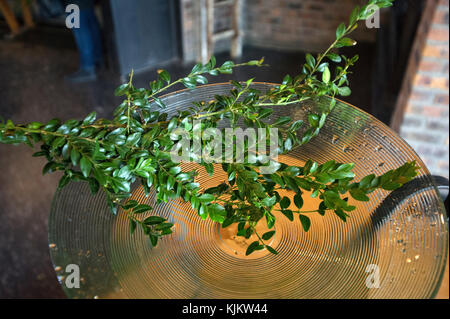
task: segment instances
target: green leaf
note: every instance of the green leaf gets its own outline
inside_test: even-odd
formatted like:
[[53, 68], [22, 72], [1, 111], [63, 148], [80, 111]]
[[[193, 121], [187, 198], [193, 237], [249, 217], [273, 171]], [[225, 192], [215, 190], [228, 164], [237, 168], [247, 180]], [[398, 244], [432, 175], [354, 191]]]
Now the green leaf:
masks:
[[89, 125], [95, 122], [96, 117], [96, 113], [95, 111], [91, 113], [83, 120], [82, 124], [85, 125]]
[[45, 156], [47, 155], [47, 152], [43, 151], [38, 151], [40, 152], [36, 152], [32, 154], [32, 157], [36, 157]]
[[223, 228], [225, 228], [229, 226], [234, 223], [234, 220], [230, 218], [226, 219], [225, 219], [221, 226]]
[[248, 247], [246, 251], [246, 256], [247, 256], [254, 252], [259, 245], [259, 241], [255, 241], [251, 243]]
[[329, 66], [329, 63], [327, 62], [323, 63], [322, 63], [317, 67], [317, 71], [319, 72], [323, 72], [325, 69], [325, 68]]
[[266, 216], [267, 227], [270, 229], [273, 228], [273, 227], [275, 223], [275, 218], [270, 212], [266, 212], [265, 216]]
[[293, 212], [290, 210], [283, 210], [281, 211], [283, 215], [284, 215], [291, 221], [295, 220], [294, 219]]
[[281, 116], [283, 117], [279, 117], [273, 124], [273, 126], [281, 126], [290, 122], [291, 120], [292, 119], [288, 116]]
[[107, 177], [101, 170], [97, 169], [94, 168], [94, 169], [93, 173], [95, 177], [101, 186], [104, 186], [107, 182]]
[[171, 119], [168, 125], [168, 131], [170, 132], [172, 131], [177, 127], [178, 123], [178, 118], [175, 117]]
[[62, 146], [66, 143], [66, 141], [65, 137], [57, 137], [57, 138], [53, 140], [52, 145], [52, 147], [53, 149], [58, 148]]
[[213, 56], [212, 55], [207, 65], [209, 69], [210, 70], [211, 70], [215, 67], [216, 63], [216, 58]]
[[301, 209], [303, 206], [304, 202], [302, 196], [302, 194], [301, 193], [297, 193], [294, 197], [294, 203], [298, 209]]
[[356, 45], [357, 42], [355, 40], [348, 38], [343, 38], [339, 40], [336, 45], [337, 48], [344, 47], [352, 46]]
[[29, 123], [27, 126], [27, 128], [34, 129], [38, 129], [43, 126], [43, 124], [39, 122], [31, 122], [33, 123]]
[[169, 170], [169, 173], [175, 176], [179, 174], [181, 171], [181, 167], [179, 166], [173, 166], [175, 167], [171, 167]]
[[158, 241], [158, 237], [154, 235], [150, 234], [149, 237], [150, 240], [153, 247], [155, 247], [156, 246]]
[[351, 95], [351, 91], [349, 87], [342, 87], [338, 88], [338, 94], [342, 96], [347, 96]]
[[299, 217], [300, 220], [303, 228], [306, 233], [309, 229], [311, 225], [311, 221], [310, 221], [309, 217], [308, 217], [304, 215], [300, 214]]
[[128, 83], [125, 83], [116, 88], [114, 92], [115, 96], [120, 96], [124, 95], [128, 92], [129, 88], [130, 88]]
[[322, 128], [325, 123], [325, 122], [327, 118], [327, 114], [325, 113], [323, 113], [320, 118], [318, 127], [321, 128]]
[[291, 83], [292, 81], [292, 79], [290, 75], [286, 75], [283, 79], [282, 83], [283, 85], [287, 85]]
[[300, 129], [300, 128], [303, 124], [303, 120], [298, 120], [294, 122], [290, 125], [289, 130], [289, 131], [294, 132]]
[[112, 214], [116, 216], [117, 214], [117, 206], [112, 200], [110, 196], [110, 194], [109, 196], [107, 192], [108, 197], [107, 195], [107, 204]]
[[149, 225], [155, 225], [163, 223], [167, 220], [166, 219], [162, 217], [158, 216], [150, 216], [143, 220], [144, 224]]
[[362, 189], [369, 188], [371, 185], [372, 180], [376, 177], [375, 174], [371, 174], [371, 175], [366, 176], [361, 180], [359, 184], [359, 188], [364, 188]]
[[69, 147], [69, 143], [66, 143], [63, 147], [61, 151], [62, 156], [64, 160], [68, 160], [70, 158]]
[[139, 214], [147, 212], [153, 210], [153, 207], [150, 206], [145, 204], [140, 204], [133, 209], [133, 213], [135, 214]]
[[197, 83], [202, 84], [207, 84], [208, 82], [207, 78], [201, 75], [197, 75], [195, 78], [195, 81], [196, 79]]
[[316, 172], [318, 168], [318, 164], [317, 162], [313, 162], [309, 170], [309, 173], [312, 174], [316, 173]]
[[285, 141], [284, 144], [284, 149], [285, 151], [289, 151], [291, 150], [293, 146], [293, 142], [291, 138], [288, 137]]
[[123, 206], [122, 204], [122, 208], [126, 210], [136, 207], [138, 204], [138, 202], [134, 200], [131, 200], [127, 201]]
[[308, 116], [308, 120], [311, 126], [313, 127], [317, 127], [318, 125], [319, 119], [318, 115], [314, 114], [309, 114]]
[[343, 36], [344, 36], [346, 29], [346, 27], [344, 23], [341, 23], [338, 27], [336, 31], [336, 38], [339, 39]]
[[88, 182], [89, 184], [90, 190], [93, 195], [97, 194], [98, 191], [100, 186], [97, 180], [93, 178], [89, 178]]
[[353, 10], [351, 14], [349, 24], [352, 25], [359, 19], [360, 10], [359, 6], [356, 6]]
[[259, 66], [264, 62], [264, 58], [260, 59], [262, 60], [252, 60], [247, 62], [247, 65], [252, 66]]
[[58, 189], [62, 189], [64, 187], [70, 182], [70, 178], [66, 175], [63, 175], [58, 184]]
[[130, 168], [126, 165], [119, 170], [117, 177], [124, 179], [126, 179], [126, 180], [130, 177], [132, 172], [131, 172]]
[[226, 212], [224, 207], [218, 204], [214, 204], [209, 207], [209, 213], [210, 219], [216, 222], [223, 223], [226, 217]]
[[161, 72], [159, 72], [159, 77], [168, 84], [169, 84], [171, 80], [170, 75], [167, 70], [161, 70]]
[[262, 200], [261, 203], [267, 207], [271, 207], [275, 205], [277, 199], [276, 196], [272, 196], [274, 197], [267, 197]]
[[232, 68], [235, 65], [233, 61], [226, 61], [221, 67], [221, 69], [228, 69]]
[[278, 253], [275, 249], [270, 246], [267, 245], [265, 246], [267, 250], [271, 253], [275, 255], [279, 254]]
[[213, 176], [214, 170], [214, 165], [211, 163], [205, 163], [205, 165], [204, 166], [209, 176]]
[[273, 109], [267, 108], [265, 109], [261, 109], [261, 111], [259, 113], [258, 118], [261, 119], [268, 117], [273, 113]]
[[382, 187], [385, 190], [391, 191], [396, 189], [400, 187], [401, 187], [402, 184], [398, 183], [390, 182], [386, 183], [384, 183]]
[[212, 202], [215, 198], [215, 196], [211, 194], [205, 194], [207, 193], [203, 194], [199, 197], [200, 202], [205, 203]]
[[340, 209], [336, 209], [335, 211], [334, 209], [334, 212], [339, 218], [345, 222], [346, 222], [346, 217], [347, 219], [348, 215]]
[[393, 6], [393, 1], [395, 0], [384, 0], [386, 1], [381, 1], [377, 2], [377, 6], [380, 8], [384, 8]]
[[342, 60], [340, 56], [340, 55], [333, 53], [328, 53], [327, 56], [330, 60], [336, 63], [340, 63]]
[[141, 133], [133, 133], [129, 135], [126, 140], [126, 145], [133, 146], [134, 146], [139, 142], [141, 137]]
[[325, 68], [322, 75], [322, 80], [323, 82], [328, 84], [330, 80], [331, 75], [330, 72], [330, 71], [328, 67], [325, 67]]
[[269, 176], [271, 177], [269, 178], [273, 179], [271, 180], [282, 187], [284, 187], [284, 185], [285, 185], [283, 180], [281, 176], [277, 174], [273, 174]]
[[56, 163], [51, 161], [52, 162], [48, 162], [43, 168], [42, 173], [44, 176], [46, 173], [50, 173], [53, 172], [55, 167]]
[[281, 209], [284, 209], [289, 207], [291, 203], [291, 200], [287, 197], [282, 197], [284, 198], [280, 201], [280, 205]]
[[352, 189], [350, 189], [350, 195], [355, 199], [359, 201], [369, 201], [369, 198], [363, 190], [356, 188]]
[[316, 63], [315, 59], [312, 55], [308, 53], [307, 55], [306, 53], [306, 61], [308, 65], [312, 68], [314, 68], [314, 67]]
[[81, 159], [80, 164], [80, 168], [82, 173], [86, 178], [89, 177], [92, 168], [92, 164], [91, 161], [87, 158], [83, 156]]
[[163, 109], [167, 107], [166, 106], [162, 101], [160, 98], [154, 97], [153, 98], [157, 106]]
[[285, 182], [289, 189], [290, 189], [297, 193], [298, 192], [300, 191], [298, 187], [295, 179], [287, 176], [285, 176], [284, 179]]
[[268, 232], [267, 232], [262, 235], [262, 239], [264, 240], [268, 240], [272, 238], [275, 233], [275, 231], [270, 231]]
[[195, 79], [194, 79], [187, 77], [181, 80], [181, 81], [183, 85], [187, 88], [192, 89], [196, 87], [196, 83]]
[[129, 220], [130, 226], [130, 234], [132, 235], [134, 232], [136, 228], [136, 221], [135, 221], [131, 219]]
[[174, 225], [171, 223], [166, 222], [164, 223], [160, 223], [156, 225], [158, 226], [155, 226], [155, 230], [162, 230], [171, 228]]

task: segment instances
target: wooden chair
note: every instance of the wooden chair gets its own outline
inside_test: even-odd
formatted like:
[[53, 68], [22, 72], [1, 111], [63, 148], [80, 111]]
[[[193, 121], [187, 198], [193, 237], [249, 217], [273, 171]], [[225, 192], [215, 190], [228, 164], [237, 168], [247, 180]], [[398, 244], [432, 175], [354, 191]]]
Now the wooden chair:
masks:
[[35, 26], [30, 9], [28, 2], [28, 0], [20, 0], [21, 7], [23, 19], [25, 24], [25, 28], [20, 28], [19, 24], [13, 12], [9, 6], [7, 0], [0, 0], [0, 10], [6, 21], [10, 29], [10, 37], [14, 37], [23, 31], [29, 28], [33, 28]]
[[[220, 40], [224, 39], [231, 38], [231, 57], [236, 58], [240, 57], [242, 53], [242, 41], [241, 22], [242, 0], [224, 0], [220, 1], [210, 0], [201, 0], [200, 7], [200, 23], [201, 29], [200, 54], [199, 60], [201, 60], [204, 64], [208, 62], [210, 57], [214, 52], [215, 43]], [[220, 6], [232, 6], [232, 28], [228, 30], [224, 30], [218, 33], [214, 33], [214, 9]]]

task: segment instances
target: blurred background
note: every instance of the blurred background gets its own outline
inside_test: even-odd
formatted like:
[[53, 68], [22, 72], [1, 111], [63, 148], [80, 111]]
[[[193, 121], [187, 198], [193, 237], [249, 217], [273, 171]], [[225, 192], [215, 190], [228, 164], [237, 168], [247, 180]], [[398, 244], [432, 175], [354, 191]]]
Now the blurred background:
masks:
[[[335, 31], [340, 22], [347, 21], [353, 7], [366, 1], [352, 0], [105, 0], [0, 0], [0, 116], [18, 123], [36, 121], [45, 122], [54, 117], [63, 119], [82, 118], [94, 109], [100, 117], [112, 117], [112, 112], [121, 101], [113, 95], [114, 88], [126, 80], [132, 68], [136, 87], [145, 87], [156, 78], [157, 69], [166, 68], [175, 79], [188, 73], [194, 64], [215, 54], [219, 64], [232, 58], [235, 62], [264, 58], [270, 68], [241, 68], [230, 76], [219, 76], [211, 81], [245, 80], [254, 76], [256, 81], [280, 82], [286, 74], [298, 75], [306, 52], [321, 52], [335, 39]], [[379, 28], [368, 28], [362, 23], [354, 35], [359, 45], [341, 51], [347, 55], [360, 54], [360, 59], [350, 78], [353, 94], [345, 100], [375, 116], [400, 134], [421, 156], [433, 174], [449, 178], [449, 41], [449, 0], [396, 0], [393, 8], [382, 10]], [[0, 295], [4, 298], [58, 298], [64, 296], [55, 275], [48, 251], [47, 219], [59, 175], [40, 175], [45, 159], [31, 157], [33, 150], [25, 146], [0, 145]], [[74, 15], [73, 3], [79, 8], [79, 29]], [[446, 280], [448, 298], [448, 276]]]

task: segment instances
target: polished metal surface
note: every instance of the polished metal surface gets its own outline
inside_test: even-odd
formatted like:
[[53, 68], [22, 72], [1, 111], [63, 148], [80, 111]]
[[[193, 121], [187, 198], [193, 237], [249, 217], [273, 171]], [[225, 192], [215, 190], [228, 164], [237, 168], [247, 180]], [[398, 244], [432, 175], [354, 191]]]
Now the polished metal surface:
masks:
[[[383, 124], [368, 114], [346, 103], [338, 102], [318, 137], [278, 160], [293, 165], [301, 165], [309, 158], [321, 163], [331, 159], [341, 162], [354, 162], [357, 179], [372, 173], [379, 175], [408, 161], [416, 160], [420, 166], [419, 187], [406, 187], [392, 195], [384, 190], [370, 194], [370, 202], [349, 201], [357, 207], [345, 224], [332, 213], [311, 215], [311, 230], [305, 234], [298, 220], [291, 222], [283, 216], [277, 216], [276, 233], [271, 245], [280, 252], [276, 256], [263, 251], [245, 257], [245, 247], [252, 239], [246, 241], [234, 235], [233, 229], [220, 229], [219, 225], [209, 220], [204, 221], [192, 210], [191, 206], [180, 199], [157, 205], [153, 213], [166, 217], [175, 225], [173, 234], [161, 240], [155, 249], [139, 230], [131, 237], [126, 213], [120, 212], [114, 217], [108, 209], [102, 193], [92, 197], [87, 184], [73, 183], [55, 194], [49, 221], [49, 247], [58, 277], [67, 295], [72, 298], [432, 298], [438, 290], [446, 261], [448, 240], [447, 216], [441, 199], [424, 164], [407, 143]], [[172, 93], [164, 98], [170, 112], [187, 108], [195, 101], [210, 100], [217, 94], [224, 94], [230, 90], [230, 84], [218, 84]], [[308, 101], [300, 105], [277, 108], [271, 119], [284, 115], [303, 120], [306, 115], [328, 105], [328, 99], [324, 98], [318, 102]], [[198, 180], [202, 187], [212, 187], [225, 179], [225, 173], [217, 166], [213, 178], [200, 169]], [[65, 282], [69, 273], [65, 271], [68, 264], [80, 265], [81, 288], [67, 288]], [[142, 187], [136, 186], [131, 199], [154, 205], [154, 193], [146, 198]], [[380, 288], [371, 288], [367, 284], [375, 264], [379, 272]], [[316, 199], [305, 199], [305, 210], [317, 208]], [[262, 91], [267, 90], [272, 84], [258, 83], [253, 86]], [[183, 164], [183, 169], [192, 168], [195, 164]], [[264, 220], [259, 227], [266, 227]]]

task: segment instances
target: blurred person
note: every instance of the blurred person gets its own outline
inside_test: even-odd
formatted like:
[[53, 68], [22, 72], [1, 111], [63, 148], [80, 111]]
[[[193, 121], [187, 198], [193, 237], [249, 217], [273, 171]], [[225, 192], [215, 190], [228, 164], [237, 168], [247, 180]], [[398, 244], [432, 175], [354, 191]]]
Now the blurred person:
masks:
[[72, 30], [80, 56], [80, 65], [78, 71], [65, 77], [65, 80], [71, 83], [79, 83], [97, 80], [97, 71], [103, 64], [102, 47], [100, 29], [98, 20], [94, 10], [95, 2], [94, 0], [62, 0], [65, 6], [72, 4], [78, 5], [80, 12], [80, 21], [79, 28], [72, 28]]

